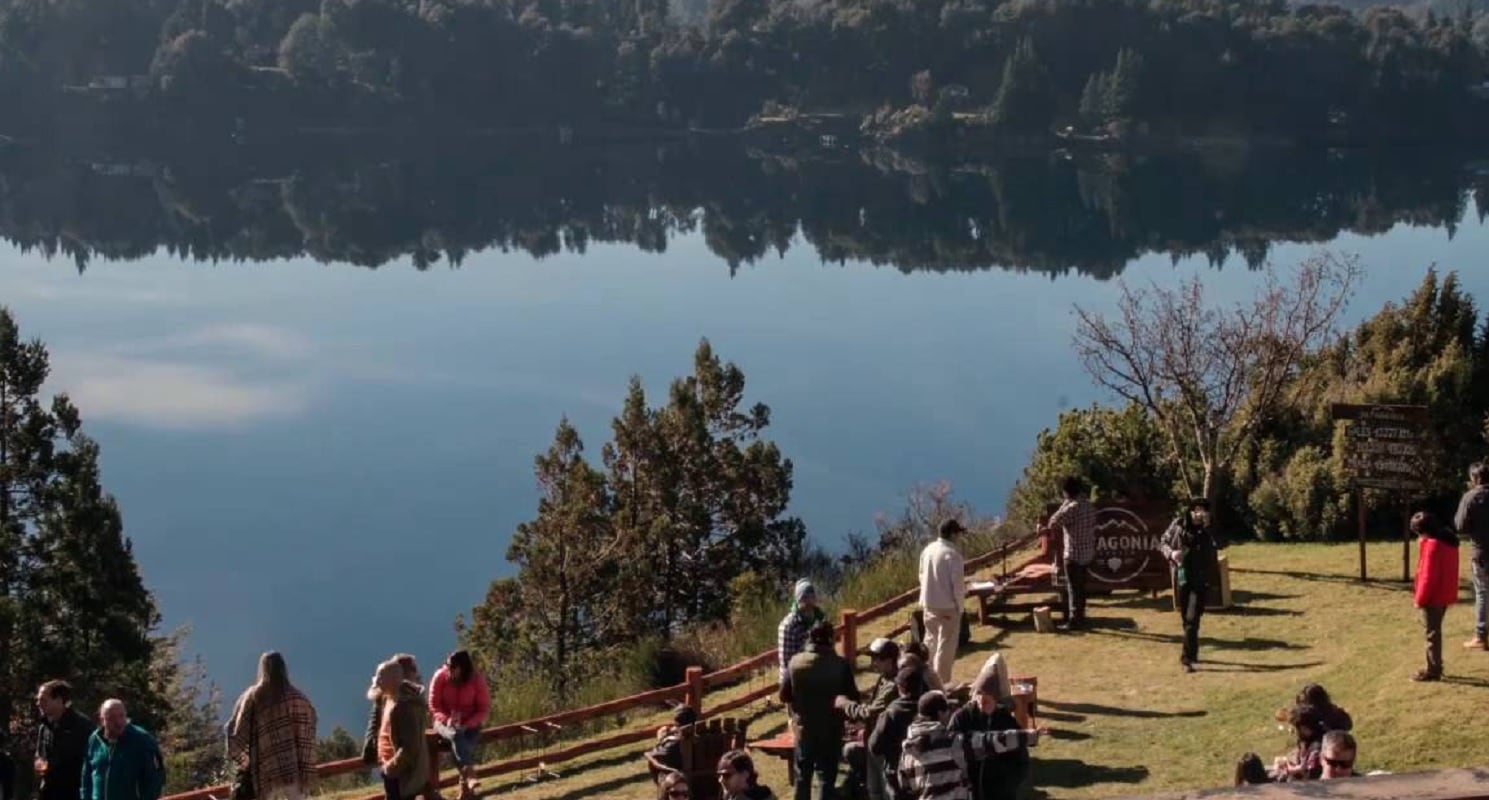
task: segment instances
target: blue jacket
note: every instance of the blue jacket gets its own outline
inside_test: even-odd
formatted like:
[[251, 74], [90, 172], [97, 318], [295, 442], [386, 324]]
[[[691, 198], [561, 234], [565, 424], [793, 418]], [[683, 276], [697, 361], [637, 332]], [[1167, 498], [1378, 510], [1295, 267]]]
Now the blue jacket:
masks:
[[102, 728], [91, 735], [83, 768], [80, 800], [158, 800], [164, 784], [165, 772], [162, 756], [155, 738], [143, 729], [129, 723], [114, 744], [104, 740]]

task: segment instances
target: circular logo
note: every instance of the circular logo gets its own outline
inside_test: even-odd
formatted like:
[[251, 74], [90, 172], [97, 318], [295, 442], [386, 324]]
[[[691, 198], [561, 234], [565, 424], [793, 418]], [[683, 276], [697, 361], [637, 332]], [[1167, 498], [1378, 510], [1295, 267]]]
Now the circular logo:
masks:
[[1095, 580], [1111, 584], [1127, 583], [1151, 568], [1155, 569], [1164, 563], [1159, 550], [1159, 535], [1153, 532], [1140, 516], [1123, 507], [1098, 508], [1095, 527], [1095, 556], [1090, 566], [1089, 575]]

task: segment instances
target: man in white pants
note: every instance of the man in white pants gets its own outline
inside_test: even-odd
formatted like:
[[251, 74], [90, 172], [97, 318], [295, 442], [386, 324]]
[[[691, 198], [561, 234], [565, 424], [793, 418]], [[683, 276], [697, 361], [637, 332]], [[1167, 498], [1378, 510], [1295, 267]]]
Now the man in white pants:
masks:
[[924, 617], [925, 643], [930, 655], [932, 668], [944, 685], [951, 685], [965, 597], [964, 562], [963, 557], [950, 540], [965, 529], [956, 519], [950, 519], [940, 525], [938, 538], [926, 546], [922, 552], [919, 565], [920, 601]]

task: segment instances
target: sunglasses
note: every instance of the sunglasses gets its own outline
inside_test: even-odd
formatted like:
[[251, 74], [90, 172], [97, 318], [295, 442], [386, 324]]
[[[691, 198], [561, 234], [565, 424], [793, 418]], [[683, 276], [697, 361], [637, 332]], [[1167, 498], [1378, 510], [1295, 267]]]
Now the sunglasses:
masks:
[[1322, 758], [1323, 762], [1329, 767], [1335, 769], [1339, 769], [1352, 768], [1354, 761], [1353, 759], [1340, 759]]
[[674, 788], [667, 792], [667, 797], [686, 798], [690, 796], [689, 790], [686, 788]]

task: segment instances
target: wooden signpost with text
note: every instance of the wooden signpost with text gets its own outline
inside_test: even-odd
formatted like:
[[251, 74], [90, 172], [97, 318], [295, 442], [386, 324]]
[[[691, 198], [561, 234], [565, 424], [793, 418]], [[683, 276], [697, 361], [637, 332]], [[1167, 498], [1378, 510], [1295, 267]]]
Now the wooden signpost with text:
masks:
[[[1427, 406], [1407, 405], [1333, 404], [1330, 410], [1333, 420], [1347, 420], [1344, 461], [1357, 495], [1360, 559], [1360, 580], [1366, 580], [1366, 509], [1363, 490], [1367, 488], [1403, 494], [1418, 492], [1423, 488], [1423, 443], [1427, 414]], [[1410, 581], [1410, 532], [1403, 540], [1403, 581]]]

